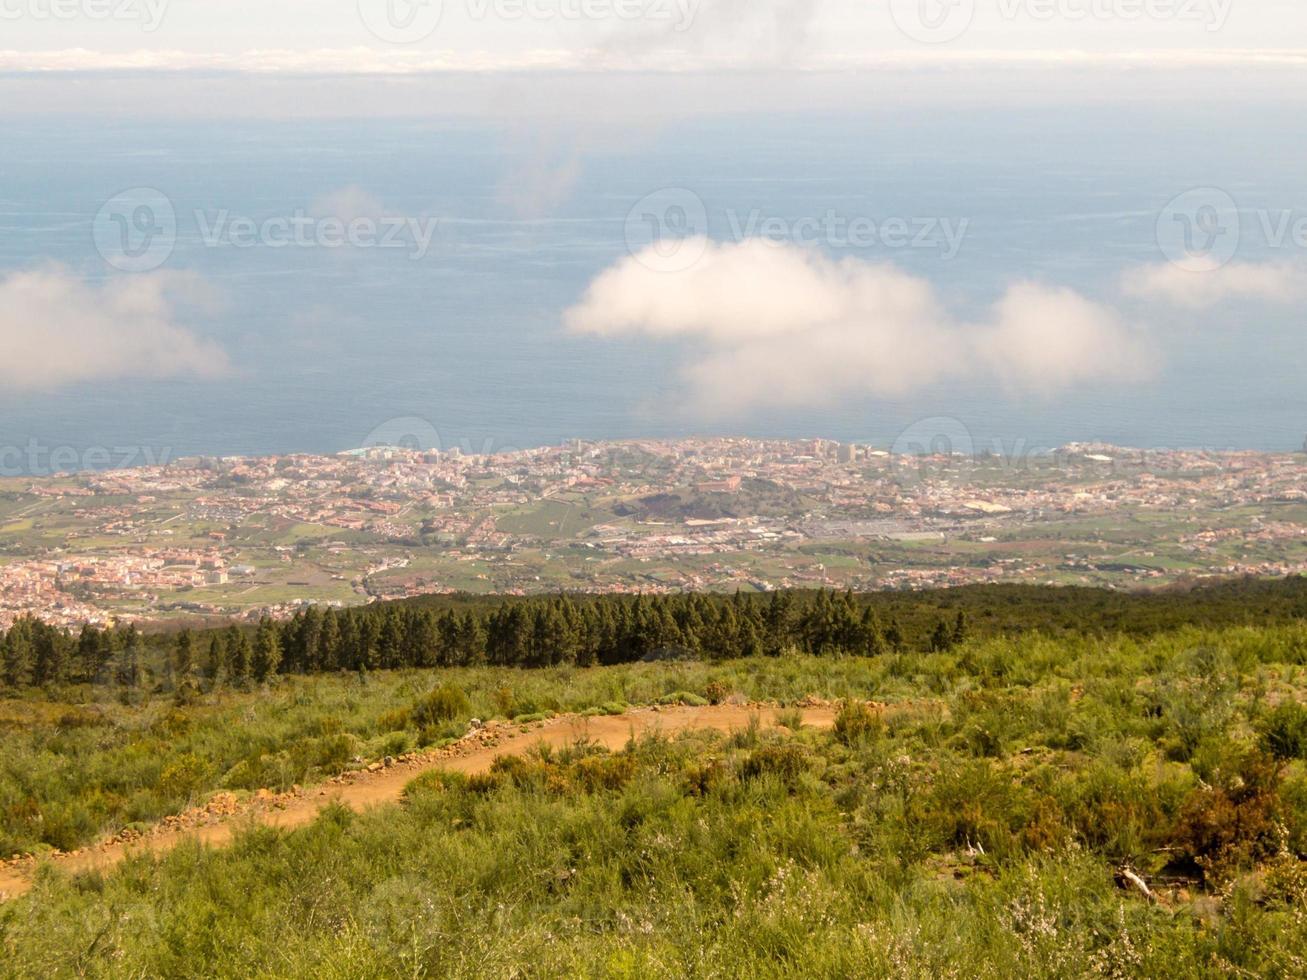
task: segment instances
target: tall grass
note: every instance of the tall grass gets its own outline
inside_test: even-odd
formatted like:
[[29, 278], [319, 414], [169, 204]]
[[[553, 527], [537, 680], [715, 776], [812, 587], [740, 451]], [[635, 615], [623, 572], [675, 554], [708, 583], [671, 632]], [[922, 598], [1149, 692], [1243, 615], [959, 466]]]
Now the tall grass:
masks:
[[977, 757], [960, 744], [941, 750], [925, 716], [848, 745], [833, 733], [758, 731], [746, 738], [697, 733], [674, 740], [648, 738], [613, 756], [586, 746], [502, 762], [484, 778], [429, 773], [411, 786], [404, 805], [358, 815], [336, 808], [298, 831], [251, 830], [224, 852], [185, 847], [158, 861], [140, 858], [110, 875], [45, 876], [30, 897], [0, 909], [0, 944], [8, 975], [22, 976], [615, 976], [619, 977], [1090, 976], [1303, 975], [1307, 892], [1300, 836], [1231, 869], [1211, 899], [1167, 888], [1158, 864], [1135, 864], [1165, 898], [1154, 905], [1113, 880], [1132, 838], [1102, 835], [1103, 821], [1126, 822], [1130, 806], [1156, 807], [1133, 825], [1144, 847], [1171, 840], [1178, 797], [1156, 792], [1160, 761], [1146, 757], [1118, 774], [1105, 762], [1061, 752], [1035, 762]]
[[[79, 847], [103, 834], [179, 811], [220, 789], [244, 791], [312, 783], [359, 763], [459, 735], [472, 717], [538, 717], [554, 712], [616, 712], [628, 705], [734, 697], [792, 703], [810, 695], [831, 700], [874, 699], [952, 719], [972, 751], [990, 755], [1020, 748], [1019, 741], [1034, 734], [1061, 749], [1128, 751], [1132, 740], [1154, 740], [1182, 762], [1200, 750], [1203, 741], [1251, 731], [1271, 703], [1300, 697], [1307, 633], [1300, 625], [1263, 629], [1187, 630], [1142, 640], [1040, 637], [975, 641], [947, 653], [890, 655], [876, 658], [819, 658], [797, 655], [710, 663], [668, 663], [532, 670], [473, 668], [287, 678], [258, 692], [213, 694], [180, 708], [167, 696], [126, 705], [87, 687], [64, 693], [65, 700], [0, 700], [0, 855]], [[1299, 737], [1281, 723], [1283, 740]]]

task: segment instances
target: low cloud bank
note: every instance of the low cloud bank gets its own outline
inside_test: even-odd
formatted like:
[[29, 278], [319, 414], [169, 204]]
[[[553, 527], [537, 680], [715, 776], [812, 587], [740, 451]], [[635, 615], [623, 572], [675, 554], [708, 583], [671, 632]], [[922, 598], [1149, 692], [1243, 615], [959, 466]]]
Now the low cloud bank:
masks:
[[1192, 269], [1169, 263], [1150, 265], [1131, 270], [1123, 276], [1122, 287], [1127, 294], [1140, 298], [1158, 301], [1189, 310], [1205, 310], [1231, 300], [1249, 300], [1273, 304], [1285, 304], [1307, 299], [1307, 267], [1292, 261], [1274, 261], [1264, 263], [1234, 262], [1224, 265], [1213, 264], [1210, 268]]
[[581, 301], [564, 315], [570, 331], [604, 337], [639, 335], [685, 342], [690, 350], [683, 370], [700, 411], [729, 416], [767, 405], [822, 407], [848, 397], [901, 395], [942, 380], [996, 379], [1012, 390], [1049, 395], [1077, 385], [1145, 379], [1155, 367], [1150, 345], [1112, 309], [1069, 290], [1033, 282], [1015, 282], [981, 320], [970, 323], [954, 315], [930, 283], [889, 264], [832, 259], [816, 251], [756, 240], [735, 244], [688, 242], [685, 247], [703, 250], [703, 257], [688, 270], [657, 272], [661, 259], [652, 248], [615, 264], [592, 281]]
[[86, 282], [61, 265], [50, 264], [0, 277], [0, 389], [11, 391], [49, 389], [79, 382], [134, 378], [220, 377], [230, 370], [227, 356], [215, 343], [202, 339], [178, 321], [183, 308], [211, 307], [215, 297], [194, 274], [161, 273], [118, 278], [101, 285]]

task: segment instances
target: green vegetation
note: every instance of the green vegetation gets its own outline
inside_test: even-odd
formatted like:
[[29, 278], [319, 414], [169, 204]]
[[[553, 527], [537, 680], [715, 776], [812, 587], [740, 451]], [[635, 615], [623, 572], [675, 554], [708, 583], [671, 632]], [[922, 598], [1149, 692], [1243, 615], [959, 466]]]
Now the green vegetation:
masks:
[[[242, 686], [274, 675], [486, 664], [521, 667], [628, 663], [645, 659], [720, 659], [797, 651], [826, 655], [945, 650], [971, 636], [1004, 636], [1033, 632], [1049, 635], [1146, 635], [1187, 625], [1214, 626], [1289, 623], [1307, 618], [1307, 578], [1293, 577], [1277, 581], [1238, 581], [1150, 593], [1008, 585], [906, 593], [798, 592], [722, 595], [484, 597], [436, 596], [346, 610], [312, 607], [281, 623], [265, 619], [256, 630], [217, 630], [197, 634], [204, 657], [186, 654], [184, 668], [172, 637], [142, 639], [131, 626], [105, 631], [87, 627], [77, 637], [26, 618], [0, 637], [0, 684], [15, 688], [121, 683], [124, 658], [136, 659], [135, 685], [172, 692], [191, 681], [207, 687]], [[255, 656], [249, 667], [238, 661], [236, 645], [252, 642]], [[150, 645], [164, 650], [151, 661], [144, 649]]]
[[[642, 740], [615, 754], [585, 743], [498, 762], [487, 776], [424, 775], [411, 785], [404, 804], [360, 815], [334, 809], [300, 831], [251, 830], [222, 852], [189, 847], [100, 874], [42, 870], [30, 895], [0, 908], [0, 960], [11, 975], [226, 975], [939, 976], [1292, 976], [1304, 974], [1307, 921], [1307, 625], [1295, 611], [1302, 597], [1284, 584], [1154, 597], [982, 590], [911, 597], [856, 597], [846, 619], [843, 596], [795, 596], [789, 622], [798, 625], [829, 609], [837, 622], [876, 624], [876, 654], [776, 652], [718, 659], [712, 652], [604, 666], [458, 666], [301, 675], [279, 672], [293, 655], [284, 626], [134, 639], [137, 656], [175, 684], [29, 688], [0, 706], [0, 842], [13, 851], [72, 846], [228, 790], [280, 789], [462, 733], [472, 717], [541, 718], [555, 712], [614, 714], [631, 704], [775, 701], [747, 731]], [[462, 619], [559, 608], [564, 600], [506, 601], [492, 606], [459, 599], [370, 609], [378, 619], [420, 611]], [[248, 679], [188, 686], [175, 679], [220, 638]], [[840, 702], [830, 731], [803, 724], [797, 705], [812, 697]], [[719, 609], [770, 608], [764, 597], [713, 600]], [[112, 654], [110, 674], [129, 673]]]
[[[226, 851], [179, 850], [161, 860], [137, 859], [108, 876], [44, 874], [31, 896], [0, 909], [0, 946], [14, 975], [430, 975], [803, 976], [896, 975], [1299, 975], [1307, 927], [1307, 772], [1263, 749], [1266, 732], [1298, 731], [1285, 707], [1307, 694], [1307, 631], [1300, 627], [1178, 632], [1145, 640], [986, 640], [943, 653], [829, 660], [795, 657], [724, 663], [516, 672], [485, 669], [438, 673], [449, 687], [413, 701], [439, 708], [468, 688], [472, 706], [502, 695], [492, 684], [521, 677], [526, 698], [554, 696], [563, 708], [616, 688], [635, 698], [669, 687], [739, 686], [752, 696], [856, 688], [885, 705], [845, 704], [832, 732], [754, 728], [729, 736], [700, 733], [673, 740], [647, 739], [613, 755], [586, 745], [499, 762], [488, 776], [426, 775], [411, 785], [405, 805], [359, 816], [337, 809], [300, 831], [252, 830]], [[285, 708], [289, 691], [265, 709], [245, 694], [231, 708], [263, 726]], [[369, 682], [397, 684], [382, 701], [408, 703], [422, 673]], [[358, 681], [303, 680], [287, 686], [337, 687]], [[1148, 883], [1154, 901], [1127, 883], [1126, 871]]]

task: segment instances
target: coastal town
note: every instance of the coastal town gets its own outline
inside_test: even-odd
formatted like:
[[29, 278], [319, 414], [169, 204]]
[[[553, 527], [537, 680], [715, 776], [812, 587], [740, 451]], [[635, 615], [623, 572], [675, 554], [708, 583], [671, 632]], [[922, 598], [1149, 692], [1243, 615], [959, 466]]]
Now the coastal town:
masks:
[[1307, 572], [1307, 454], [1132, 450], [1100, 445], [1071, 445], [1039, 453], [905, 453], [823, 440], [714, 439], [585, 443], [485, 455], [381, 446], [334, 455], [255, 458], [192, 458], [133, 468], [0, 481], [0, 627], [27, 613], [61, 625], [190, 617], [288, 615], [305, 604], [353, 605], [432, 592], [640, 592], [798, 588], [906, 589], [998, 581], [1145, 587], [1215, 576], [1280, 576]]

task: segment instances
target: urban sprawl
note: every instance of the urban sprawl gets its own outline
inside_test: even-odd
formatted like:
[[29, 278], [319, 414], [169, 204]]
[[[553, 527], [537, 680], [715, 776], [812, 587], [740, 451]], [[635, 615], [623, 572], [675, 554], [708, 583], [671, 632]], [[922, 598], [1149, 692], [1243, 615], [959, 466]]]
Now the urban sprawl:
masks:
[[822, 441], [723, 439], [586, 443], [491, 455], [381, 447], [328, 456], [183, 459], [160, 465], [49, 477], [0, 480], [0, 627], [27, 613], [60, 625], [174, 618], [285, 615], [306, 604], [352, 605], [433, 592], [649, 592], [819, 587], [897, 589], [1001, 581], [1141, 587], [1212, 576], [1307, 573], [1307, 455], [1143, 450], [1084, 444], [1017, 458], [994, 454], [897, 455], [879, 448]]

